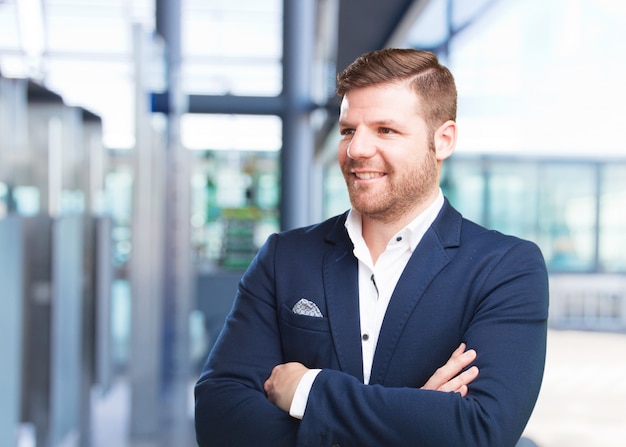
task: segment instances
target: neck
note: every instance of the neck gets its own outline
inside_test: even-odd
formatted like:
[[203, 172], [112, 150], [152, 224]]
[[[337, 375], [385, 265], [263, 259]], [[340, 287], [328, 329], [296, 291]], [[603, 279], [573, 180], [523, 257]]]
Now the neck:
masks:
[[413, 213], [405, 213], [401, 219], [396, 219], [392, 221], [386, 221], [362, 215], [362, 235], [365, 242], [369, 249], [373, 263], [375, 264], [378, 258], [385, 250], [390, 240], [400, 231], [405, 227], [426, 208], [421, 208]]
[[369, 215], [361, 214], [362, 228], [362, 236], [370, 252], [373, 263], [375, 264], [378, 258], [385, 250], [390, 240], [418, 216], [422, 213], [433, 203], [437, 196], [436, 195], [427, 201], [419, 203], [399, 216], [393, 219], [387, 219]]
[[372, 261], [375, 264], [379, 256], [384, 252], [389, 241], [397, 232], [395, 228], [385, 224], [363, 217], [362, 224], [362, 234], [365, 242], [369, 250]]

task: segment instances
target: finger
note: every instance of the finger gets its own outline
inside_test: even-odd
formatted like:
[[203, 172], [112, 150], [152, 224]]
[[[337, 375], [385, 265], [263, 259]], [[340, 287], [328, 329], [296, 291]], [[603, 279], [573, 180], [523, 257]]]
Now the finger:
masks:
[[475, 360], [476, 356], [476, 352], [472, 349], [464, 351], [466, 344], [462, 343], [453, 353], [449, 360], [433, 374], [426, 383], [423, 388], [428, 389], [438, 389], [452, 379]]
[[264, 383], [263, 387], [265, 392], [268, 397], [272, 394], [273, 390], [273, 386], [272, 381], [270, 376]]
[[440, 391], [449, 392], [451, 391], [456, 392], [460, 392], [464, 389], [466, 389], [468, 385], [476, 379], [479, 373], [479, 369], [475, 365], [455, 377], [437, 389]]
[[460, 397], [464, 397], [467, 395], [468, 391], [468, 389], [467, 385], [464, 385], [455, 392], [457, 392], [462, 396]]
[[450, 361], [457, 358], [462, 355], [465, 352], [466, 348], [466, 344], [462, 342], [455, 350], [452, 354], [450, 358], [446, 364], [450, 363]]
[[455, 353], [441, 369], [445, 374], [448, 380], [455, 376], [468, 366], [475, 360], [477, 355], [475, 350], [470, 349], [466, 351], [459, 354]]
[[433, 375], [427, 382], [425, 386], [431, 388], [435, 389], [442, 385], [459, 372], [460, 371], [454, 371], [453, 361], [454, 362], [462, 355], [465, 348], [465, 344], [461, 343], [453, 353], [444, 366], [437, 369]]
[[270, 401], [275, 391], [275, 383], [277, 379], [277, 375], [279, 374], [280, 368], [281, 365], [276, 365], [272, 370], [269, 377], [266, 380], [263, 385], [263, 388]]
[[453, 357], [460, 355], [464, 353], [466, 348], [466, 344], [462, 342], [453, 353], [452, 356]]

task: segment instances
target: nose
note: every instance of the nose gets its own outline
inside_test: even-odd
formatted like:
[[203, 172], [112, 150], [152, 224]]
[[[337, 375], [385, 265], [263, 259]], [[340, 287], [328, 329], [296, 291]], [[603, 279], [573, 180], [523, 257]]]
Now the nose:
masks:
[[371, 138], [365, 132], [356, 130], [347, 146], [347, 156], [352, 159], [367, 158], [372, 157], [376, 151], [375, 145]]

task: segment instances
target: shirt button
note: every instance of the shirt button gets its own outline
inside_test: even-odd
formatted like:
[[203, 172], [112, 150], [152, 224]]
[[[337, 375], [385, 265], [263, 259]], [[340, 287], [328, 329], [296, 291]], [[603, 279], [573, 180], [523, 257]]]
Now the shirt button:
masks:
[[396, 236], [396, 241], [398, 242], [402, 241], [402, 236], [398, 236], [397, 238]]
[[365, 333], [362, 336], [362, 340], [364, 341], [368, 341], [369, 339], [369, 334]]

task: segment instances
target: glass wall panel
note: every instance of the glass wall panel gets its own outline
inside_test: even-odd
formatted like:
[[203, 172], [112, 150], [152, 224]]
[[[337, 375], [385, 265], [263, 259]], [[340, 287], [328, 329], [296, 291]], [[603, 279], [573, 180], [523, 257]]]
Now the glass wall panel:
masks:
[[536, 242], [542, 250], [549, 269], [554, 272], [626, 272], [626, 256], [621, 248], [626, 246], [626, 218], [621, 211], [626, 200], [626, 164], [613, 164], [596, 161], [583, 162], [574, 160], [553, 161], [538, 159], [514, 159], [507, 157], [485, 157], [457, 156], [445, 163], [442, 175], [442, 189], [451, 202], [465, 217], [489, 228]]
[[624, 210], [626, 206], [626, 163], [605, 165], [602, 174], [600, 209], [599, 254], [599, 263], [602, 270], [608, 272], [626, 272], [626, 214]]
[[537, 219], [539, 187], [537, 163], [518, 161], [493, 161], [489, 167], [487, 180], [488, 185], [487, 202], [487, 226], [505, 233], [532, 240], [537, 240]]
[[581, 164], [547, 163], [539, 166], [540, 188], [538, 223], [540, 233], [539, 242], [543, 250], [549, 269], [557, 271], [591, 271], [595, 269], [595, 261], [596, 247], [595, 243], [597, 214], [596, 210], [597, 200], [596, 165], [592, 163]]

